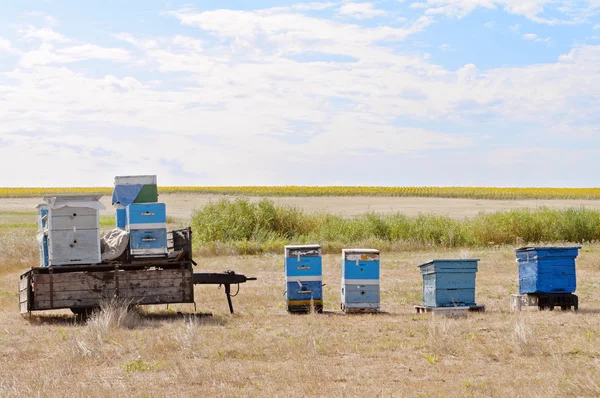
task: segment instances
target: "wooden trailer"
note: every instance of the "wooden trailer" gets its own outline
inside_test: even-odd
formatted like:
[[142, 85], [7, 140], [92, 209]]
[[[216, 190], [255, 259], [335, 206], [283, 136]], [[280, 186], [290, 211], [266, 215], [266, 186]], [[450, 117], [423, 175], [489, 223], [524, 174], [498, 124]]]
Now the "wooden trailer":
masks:
[[181, 230], [169, 232], [169, 250], [172, 256], [165, 258], [149, 259], [138, 261], [125, 257], [108, 264], [91, 264], [41, 267], [30, 268], [20, 276], [19, 287], [19, 305], [21, 314], [42, 310], [69, 309], [76, 315], [85, 316], [95, 309], [100, 307], [103, 302], [113, 300], [128, 306], [141, 305], [183, 303], [194, 303], [194, 284], [211, 284], [224, 285], [230, 311], [234, 313], [230, 293], [232, 284], [239, 284], [256, 278], [248, 278], [231, 271], [220, 273], [193, 273], [194, 262], [191, 256], [191, 228]]

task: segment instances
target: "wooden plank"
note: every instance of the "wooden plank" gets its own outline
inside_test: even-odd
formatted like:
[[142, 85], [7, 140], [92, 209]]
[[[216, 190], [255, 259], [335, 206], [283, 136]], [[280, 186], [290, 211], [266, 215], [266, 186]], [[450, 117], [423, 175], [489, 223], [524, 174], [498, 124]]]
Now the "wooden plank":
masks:
[[123, 298], [145, 296], [153, 296], [185, 294], [187, 290], [185, 287], [179, 286], [173, 287], [149, 288], [137, 288], [119, 287], [118, 294], [116, 289], [106, 289], [99, 292], [92, 292], [87, 290], [81, 291], [57, 291], [56, 289], [52, 292], [35, 292], [35, 300], [48, 300], [52, 297], [56, 300], [70, 300], [93, 299], [91, 298], [99, 299], [116, 297]]
[[28, 289], [29, 281], [29, 276], [27, 276], [22, 279], [19, 280], [19, 291], [23, 291]]
[[92, 272], [59, 273], [47, 274], [35, 274], [34, 279], [35, 285], [49, 284], [51, 279], [53, 284], [60, 283], [90, 283], [94, 282], [107, 283], [115, 280], [115, 272], [117, 272], [119, 281], [135, 281], [176, 279], [180, 280], [183, 278], [192, 278], [192, 270], [188, 269], [177, 269], [173, 270], [151, 270], [119, 271]]
[[28, 305], [28, 303], [26, 302], [21, 302], [20, 305], [20, 312], [21, 314], [25, 314], [25, 313], [29, 312]]
[[[184, 287], [192, 284], [192, 279], [189, 275], [183, 278], [171, 279], [128, 280], [119, 280], [119, 289], [144, 288], [152, 288], [173, 287], [177, 286]], [[62, 282], [53, 283], [53, 291], [82, 291], [99, 293], [106, 290], [114, 290], [117, 286], [116, 282], [113, 278], [110, 282], [99, 282], [93, 281], [89, 283], [80, 280], [73, 282]], [[49, 292], [50, 284], [36, 284], [36, 294], [45, 294]]]
[[155, 270], [164, 270], [187, 269], [192, 270], [192, 262], [187, 260], [181, 261], [158, 259], [147, 259], [145, 260], [137, 260], [130, 264], [115, 263], [109, 264], [86, 264], [62, 266], [40, 267], [34, 267], [30, 269], [33, 274], [65, 273], [86, 272], [94, 272], [92, 273], [120, 270], [120, 271], [137, 270], [143, 268], [147, 269], [152, 267]]
[[[97, 306], [101, 304], [102, 300], [100, 299], [89, 299], [71, 300], [54, 300], [52, 303], [48, 300], [40, 300], [36, 301], [34, 310], [58, 309], [65, 308], [84, 307]], [[194, 298], [184, 295], [163, 295], [161, 296], [128, 297], [126, 301], [132, 305], [145, 305], [156, 304], [179, 303], [192, 303]]]
[[[88, 283], [84, 281], [66, 282], [58, 282], [52, 284], [54, 291], [79, 291], [100, 292], [104, 290], [110, 289], [114, 289], [116, 286], [114, 279], [108, 282], [99, 282], [95, 281]], [[35, 283], [35, 290], [36, 294], [38, 294], [50, 291], [50, 284], [39, 284]]]

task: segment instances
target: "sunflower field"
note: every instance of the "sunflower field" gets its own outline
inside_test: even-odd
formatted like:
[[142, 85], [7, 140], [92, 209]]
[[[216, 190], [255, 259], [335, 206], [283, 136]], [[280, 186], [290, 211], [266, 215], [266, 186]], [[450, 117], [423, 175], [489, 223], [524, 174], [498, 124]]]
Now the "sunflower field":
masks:
[[[480, 187], [409, 187], [387, 186], [161, 186], [158, 191], [163, 194], [176, 193], [186, 193], [249, 196], [292, 196], [296, 197], [321, 196], [361, 196], [416, 197], [464, 198], [481, 199], [600, 199], [600, 188], [534, 188]], [[49, 194], [75, 194], [96, 193], [106, 195], [112, 195], [112, 187], [86, 187], [50, 188], [32, 187], [30, 188], [0, 188], [0, 197], [37, 197]]]

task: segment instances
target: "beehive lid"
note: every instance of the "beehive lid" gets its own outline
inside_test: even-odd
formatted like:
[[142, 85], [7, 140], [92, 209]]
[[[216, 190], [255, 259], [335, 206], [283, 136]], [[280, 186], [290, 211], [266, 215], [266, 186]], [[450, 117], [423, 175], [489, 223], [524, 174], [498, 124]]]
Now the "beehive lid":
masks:
[[438, 263], [443, 266], [445, 264], [459, 262], [478, 262], [481, 260], [477, 258], [472, 258], [470, 259], [434, 259], [422, 264], [418, 265], [418, 267], [422, 267], [433, 264], [438, 264]]
[[379, 250], [375, 249], [342, 249], [342, 259], [345, 260], [355, 261], [358, 260], [371, 261], [375, 261], [379, 260]]
[[300, 255], [321, 255], [321, 245], [288, 245], [284, 247], [286, 257], [294, 257]]
[[44, 202], [49, 208], [54, 209], [65, 207], [82, 207], [91, 208], [99, 210], [105, 210], [105, 206], [100, 202], [100, 198], [104, 195], [98, 194], [62, 194], [58, 195], [48, 195], [43, 197]]
[[125, 185], [157, 185], [157, 179], [156, 175], [138, 175], [134, 176], [115, 176], [114, 181], [114, 186]]
[[578, 250], [582, 248], [582, 246], [571, 246], [569, 247], [525, 247], [519, 248], [515, 250], [516, 252], [523, 251], [529, 251], [548, 250], [571, 250], [576, 249]]

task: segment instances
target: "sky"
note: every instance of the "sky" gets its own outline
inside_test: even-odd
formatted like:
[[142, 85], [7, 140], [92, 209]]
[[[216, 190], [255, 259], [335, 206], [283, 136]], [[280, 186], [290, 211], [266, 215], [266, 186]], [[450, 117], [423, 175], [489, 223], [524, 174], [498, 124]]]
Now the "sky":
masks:
[[600, 182], [600, 0], [405, 0], [304, 2], [279, 0], [152, 1], [0, 0], [0, 187], [111, 186], [115, 175], [157, 174], [159, 185], [337, 185], [598, 187]]

